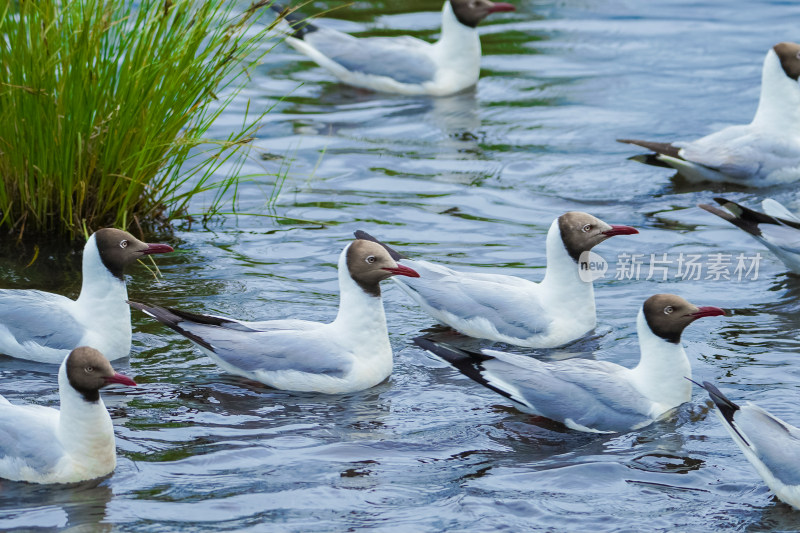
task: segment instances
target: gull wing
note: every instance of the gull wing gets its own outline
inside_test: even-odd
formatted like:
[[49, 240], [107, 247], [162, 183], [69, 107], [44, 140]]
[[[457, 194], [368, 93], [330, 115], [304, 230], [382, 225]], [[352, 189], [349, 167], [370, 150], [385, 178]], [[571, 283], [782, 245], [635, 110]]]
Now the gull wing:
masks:
[[475, 274], [457, 271], [425, 261], [402, 260], [402, 264], [409, 266], [419, 273], [421, 277], [404, 279], [392, 278], [400, 285], [418, 302], [436, 311], [449, 313], [461, 320], [484, 319], [491, 323], [500, 334], [516, 338], [526, 338], [546, 332], [550, 323], [536, 294], [539, 285], [518, 277], [489, 274]]
[[[370, 37], [360, 38], [328, 28], [318, 27], [315, 31], [309, 32], [303, 36], [302, 41], [314, 49], [324, 57], [349, 71], [368, 75], [389, 77], [401, 83], [418, 84], [431, 81], [435, 78], [437, 67], [429, 54], [431, 44], [412, 37]], [[304, 52], [303, 47], [289, 38], [287, 42]]]
[[[19, 344], [31, 343], [57, 350], [71, 350], [77, 347], [87, 330], [66, 310], [75, 302], [63, 296], [36, 290], [0, 290], [0, 330], [5, 327]], [[4, 347], [0, 343], [0, 353]]]
[[480, 353], [463, 350], [445, 344], [424, 339], [414, 339], [418, 345], [449, 362], [468, 377], [510, 399], [523, 409], [563, 423], [572, 429], [601, 432], [620, 432], [642, 427], [653, 421], [650, 415], [651, 404], [631, 385], [626, 376], [627, 369], [610, 363], [581, 359], [575, 359], [553, 363], [545, 363], [529, 357], [489, 350]]
[[216, 316], [198, 314], [134, 302], [129, 302], [131, 306], [144, 312], [181, 334], [224, 363], [246, 372], [270, 372], [288, 370], [339, 377], [343, 377], [350, 371], [353, 361], [352, 354], [343, 348], [330, 337], [324, 324], [305, 322], [299, 328], [297, 320], [286, 321], [244, 322]]

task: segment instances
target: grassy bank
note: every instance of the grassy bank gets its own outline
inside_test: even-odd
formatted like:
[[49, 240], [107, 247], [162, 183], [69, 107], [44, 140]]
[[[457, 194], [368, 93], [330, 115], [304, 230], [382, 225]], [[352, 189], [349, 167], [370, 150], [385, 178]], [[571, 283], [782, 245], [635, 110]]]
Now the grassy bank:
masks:
[[[229, 0], [0, 0], [0, 231], [17, 235], [33, 232], [76, 234], [103, 226], [129, 227], [136, 224], [167, 223], [186, 214], [187, 201], [198, 193], [213, 195], [209, 211], [221, 208], [222, 199], [235, 198], [237, 159], [242, 157], [265, 109], [252, 111], [226, 139], [206, 139], [208, 129], [246, 81], [246, 71], [259, 59], [270, 28], [257, 21], [267, 2], [255, 2], [249, 9]], [[223, 164], [229, 173], [215, 178]]]

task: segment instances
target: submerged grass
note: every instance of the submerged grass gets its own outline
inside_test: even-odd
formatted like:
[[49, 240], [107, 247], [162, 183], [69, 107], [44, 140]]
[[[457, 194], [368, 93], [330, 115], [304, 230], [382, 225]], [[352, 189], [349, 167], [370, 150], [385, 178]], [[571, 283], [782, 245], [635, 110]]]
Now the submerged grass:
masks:
[[101, 226], [127, 227], [165, 223], [186, 215], [189, 200], [200, 193], [211, 197], [205, 216], [220, 211], [224, 198], [235, 205], [240, 165], [266, 109], [250, 113], [249, 105], [240, 127], [223, 139], [206, 139], [210, 126], [238, 93], [248, 71], [267, 51], [263, 44], [273, 26], [257, 26], [258, 15], [269, 2], [256, 2], [244, 10], [229, 0], [0, 0], [0, 228], [20, 236], [26, 232], [78, 235]]

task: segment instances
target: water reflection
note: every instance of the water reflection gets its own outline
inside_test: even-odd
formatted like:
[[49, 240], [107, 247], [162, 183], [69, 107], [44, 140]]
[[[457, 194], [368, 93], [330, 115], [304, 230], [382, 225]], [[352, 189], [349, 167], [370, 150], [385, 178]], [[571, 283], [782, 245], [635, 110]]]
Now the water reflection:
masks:
[[55, 485], [50, 486], [0, 480], [0, 531], [26, 531], [49, 530], [56, 528], [74, 531], [112, 531], [112, 523], [105, 522], [107, 505], [114, 495], [107, 483], [107, 479], [99, 479], [77, 484]]

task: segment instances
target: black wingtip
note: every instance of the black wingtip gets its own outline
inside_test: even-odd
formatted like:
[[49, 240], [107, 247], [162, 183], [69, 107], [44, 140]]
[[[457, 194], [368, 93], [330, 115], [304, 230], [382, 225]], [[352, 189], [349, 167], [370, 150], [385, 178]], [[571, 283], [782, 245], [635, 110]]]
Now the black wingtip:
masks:
[[800, 229], [800, 223], [793, 221], [771, 216], [761, 212], [754, 210], [722, 197], [714, 197], [713, 199], [732, 214], [729, 214], [717, 208], [704, 204], [698, 205], [703, 209], [717, 215], [754, 236], [760, 236], [763, 234], [758, 224], [768, 224], [791, 227], [796, 229]]
[[683, 159], [679, 154], [680, 149], [670, 143], [654, 142], [635, 139], [617, 139], [617, 142], [639, 146], [652, 151], [658, 154], [663, 155], [677, 159]]
[[302, 39], [308, 34], [318, 30], [319, 28], [310, 22], [309, 18], [300, 13], [295, 9], [290, 7], [286, 7], [280, 4], [273, 3], [269, 6], [273, 11], [277, 12], [290, 26], [293, 30], [292, 37]]
[[423, 336], [412, 339], [414, 343], [421, 348], [432, 353], [463, 371], [461, 367], [464, 365], [472, 365], [495, 358], [480, 352], [471, 351], [456, 347], [446, 343], [439, 342]]
[[128, 302], [130, 306], [145, 313], [199, 345], [211, 351], [214, 351], [213, 346], [203, 338], [195, 334], [184, 329], [179, 325], [183, 321], [190, 321], [204, 324], [215, 325], [222, 325], [226, 320], [220, 318], [197, 314], [170, 308], [166, 308], [130, 301]]
[[733, 424], [733, 417], [735, 412], [741, 408], [729, 399], [715, 386], [709, 382], [704, 381], [702, 387], [708, 392], [711, 399], [719, 409], [726, 421]]
[[380, 245], [386, 250], [395, 261], [398, 261], [402, 259], [408, 259], [408, 257], [398, 252], [386, 244], [369, 234], [362, 230], [357, 230], [353, 233], [356, 239], [371, 241]]
[[735, 412], [741, 408], [729, 399], [715, 386], [709, 382], [705, 381], [701, 384], [695, 381], [690, 378], [686, 377], [686, 379], [705, 390], [720, 412], [727, 423], [745, 444], [749, 446], [748, 442], [740, 432], [734, 422], [734, 418]]
[[482, 353], [465, 350], [448, 344], [435, 341], [422, 336], [412, 339], [414, 343], [421, 348], [437, 356], [450, 364], [460, 372], [474, 381], [507, 398], [518, 404], [519, 403], [509, 392], [504, 390], [489, 382], [484, 375], [485, 370], [482, 363], [495, 359], [494, 357]]
[[729, 213], [718, 208], [707, 204], [698, 204], [699, 207], [727, 221], [754, 236], [761, 236], [762, 233], [758, 226], [760, 223], [780, 224], [773, 217], [757, 212], [721, 197], [715, 197], [714, 200], [730, 212]]

